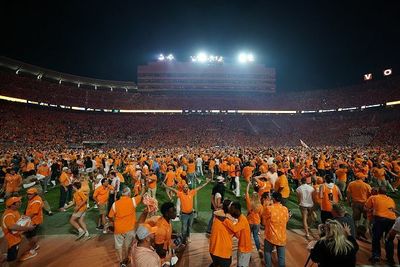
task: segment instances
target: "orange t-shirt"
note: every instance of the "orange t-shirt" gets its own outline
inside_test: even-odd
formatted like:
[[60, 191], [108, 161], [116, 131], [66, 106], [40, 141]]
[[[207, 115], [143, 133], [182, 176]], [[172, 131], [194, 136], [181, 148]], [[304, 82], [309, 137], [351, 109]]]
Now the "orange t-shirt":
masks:
[[168, 222], [166, 220], [164, 217], [161, 217], [157, 220], [156, 224], [157, 230], [155, 234], [155, 244], [159, 245], [164, 243], [163, 248], [163, 249], [167, 250], [171, 244], [172, 229], [172, 225]]
[[62, 173], [59, 178], [60, 184], [66, 187], [70, 184], [70, 177], [66, 172], [62, 172]]
[[17, 192], [22, 183], [22, 177], [18, 174], [10, 175], [12, 174], [7, 174], [5, 177], [6, 182], [6, 186], [5, 191], [8, 193]]
[[347, 182], [347, 169], [343, 168], [338, 168], [340, 169], [336, 170], [335, 174], [336, 174], [338, 180], [345, 183]]
[[379, 180], [385, 180], [385, 174], [386, 172], [384, 168], [379, 168], [375, 167], [371, 169], [371, 172], [373, 176]]
[[131, 198], [127, 196], [121, 196], [121, 198], [114, 203], [111, 208], [108, 217], [114, 218], [114, 234], [123, 234], [135, 229], [136, 219], [136, 209], [137, 205], [141, 202], [142, 198], [141, 196], [138, 196]]
[[175, 180], [176, 176], [174, 171], [171, 170], [167, 172], [166, 175], [165, 180], [166, 178], [166, 185], [170, 187], [174, 186], [175, 182]]
[[[334, 203], [338, 203], [339, 199], [339, 190], [337, 186], [335, 185], [333, 185], [332, 189], [328, 188], [329, 187], [325, 184], [323, 184], [320, 189], [322, 192], [323, 196], [321, 200], [321, 210], [326, 211], [332, 211], [332, 204]], [[329, 196], [330, 192], [332, 194], [332, 198], [330, 201]]]
[[195, 173], [195, 163], [188, 163], [187, 166], [187, 172], [188, 174], [192, 174]]
[[232, 240], [233, 232], [226, 227], [224, 225], [219, 219], [215, 218], [214, 218], [212, 226], [211, 233], [209, 241], [209, 250], [210, 254], [226, 259], [229, 259], [232, 255]]
[[396, 205], [393, 199], [388, 196], [382, 194], [378, 194], [378, 195], [369, 198], [364, 206], [368, 209], [372, 210], [372, 215], [377, 216], [393, 220], [397, 219], [396, 218], [396, 216], [394, 212], [389, 209], [395, 209]]
[[250, 182], [250, 179], [253, 173], [254, 169], [254, 167], [248, 166], [247, 166], [243, 168], [243, 176], [246, 182]]
[[37, 225], [42, 224], [43, 222], [43, 202], [40, 196], [36, 195], [35, 197], [28, 201], [27, 207], [26, 210], [25, 215], [31, 217], [32, 224]]
[[283, 198], [288, 198], [290, 194], [290, 190], [288, 180], [286, 176], [286, 175], [282, 174], [284, 175], [279, 176], [276, 182], [275, 183], [275, 191], [278, 192], [281, 187], [283, 188], [281, 192], [280, 192]]
[[151, 181], [148, 182], [148, 187], [151, 189], [155, 189], [157, 186], [157, 176], [154, 174], [151, 175], [147, 178]]
[[112, 188], [112, 186], [110, 185], [106, 187], [105, 187], [102, 185], [95, 190], [93, 194], [93, 198], [98, 204], [103, 205], [101, 204], [105, 204], [108, 202], [109, 194], [109, 193]]
[[250, 225], [251, 224], [260, 224], [261, 222], [261, 218], [263, 210], [263, 206], [261, 204], [254, 210], [253, 211], [249, 195], [247, 193], [246, 196], [246, 204], [248, 212], [247, 219]]
[[38, 174], [42, 175], [46, 177], [50, 175], [50, 168], [46, 165], [42, 165], [38, 167], [37, 174]]
[[272, 190], [272, 185], [270, 181], [261, 181], [263, 182], [258, 182], [259, 188], [258, 193], [260, 197], [261, 197], [264, 192], [270, 192], [271, 188]]
[[73, 194], [73, 200], [75, 204], [75, 206], [78, 206], [83, 205], [79, 208], [78, 212], [82, 212], [86, 211], [87, 207], [86, 202], [87, 204], [87, 196], [83, 191], [79, 190]]
[[367, 200], [370, 194], [372, 189], [371, 186], [360, 179], [358, 179], [358, 180], [350, 182], [347, 188], [347, 195], [351, 197], [352, 201], [355, 202], [365, 203]]
[[2, 227], [6, 240], [7, 240], [8, 248], [10, 248], [17, 244], [21, 243], [22, 238], [21, 237], [21, 233], [23, 232], [18, 231], [14, 233], [8, 228], [16, 224], [20, 217], [18, 210], [14, 211], [10, 209], [6, 209], [3, 214], [2, 219]]
[[289, 219], [289, 215], [288, 210], [286, 207], [279, 203], [275, 203], [265, 207], [262, 218], [265, 226], [265, 240], [266, 240], [275, 245], [282, 246], [286, 245], [286, 226]]
[[238, 251], [242, 252], [243, 253], [247, 253], [251, 252], [253, 248], [252, 245], [251, 235], [249, 223], [246, 217], [242, 214], [238, 217], [238, 221], [235, 225], [230, 219], [225, 219], [223, 223], [227, 228], [233, 232], [238, 239]]
[[189, 213], [193, 212], [193, 199], [196, 194], [196, 191], [194, 190], [189, 190], [187, 193], [187, 194], [182, 191], [177, 192], [177, 196], [180, 200], [181, 204], [181, 211], [184, 213]]
[[26, 167], [26, 170], [27, 172], [35, 169], [35, 167], [34, 163], [30, 162], [29, 162]]

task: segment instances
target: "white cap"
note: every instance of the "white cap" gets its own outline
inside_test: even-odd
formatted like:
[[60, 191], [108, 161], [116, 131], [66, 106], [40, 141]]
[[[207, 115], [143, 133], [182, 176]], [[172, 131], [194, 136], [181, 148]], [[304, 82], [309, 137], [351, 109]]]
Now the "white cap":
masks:
[[218, 181], [216, 182], [224, 182], [224, 178], [221, 176], [217, 176], [216, 180]]

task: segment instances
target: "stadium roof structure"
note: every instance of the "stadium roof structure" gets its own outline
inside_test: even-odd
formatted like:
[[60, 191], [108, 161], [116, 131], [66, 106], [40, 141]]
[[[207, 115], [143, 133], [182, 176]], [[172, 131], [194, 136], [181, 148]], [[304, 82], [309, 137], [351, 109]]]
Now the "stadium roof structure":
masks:
[[41, 79], [41, 78], [45, 78], [59, 82], [66, 82], [76, 84], [79, 88], [82, 84], [97, 89], [97, 87], [103, 87], [113, 89], [118, 88], [122, 88], [128, 91], [128, 90], [137, 91], [137, 87], [136, 83], [132, 82], [124, 81], [115, 81], [96, 79], [92, 78], [73, 75], [59, 72], [36, 66], [32, 65], [16, 60], [1, 56], [0, 57], [0, 67], [2, 67], [13, 71], [17, 73], [21, 72], [30, 74], [36, 76]]

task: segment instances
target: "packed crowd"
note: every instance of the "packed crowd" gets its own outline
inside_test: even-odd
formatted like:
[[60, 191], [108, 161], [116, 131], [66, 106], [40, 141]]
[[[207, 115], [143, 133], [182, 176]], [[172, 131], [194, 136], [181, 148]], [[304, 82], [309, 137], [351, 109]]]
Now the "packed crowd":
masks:
[[68, 85], [44, 80], [38, 80], [34, 77], [26, 77], [12, 73], [0, 71], [0, 95], [27, 99], [34, 101], [60, 105], [109, 109], [212, 109], [224, 109], [287, 110], [313, 110], [352, 107], [359, 107], [364, 105], [379, 104], [400, 99], [400, 77], [389, 78], [381, 81], [371, 81], [359, 85], [332, 89], [295, 92], [280, 92], [273, 94], [249, 94], [245, 92], [233, 94], [194, 92], [180, 93], [168, 92], [158, 93], [134, 92], [127, 92], [122, 89], [98, 88], [97, 90], [83, 86], [79, 88], [75, 84]]
[[[386, 192], [396, 192], [400, 182], [400, 153], [393, 147], [381, 148], [320, 147], [310, 148], [304, 147], [252, 148], [194, 146], [185, 148], [113, 149], [108, 150], [36, 148], [5, 149], [1, 151], [1, 169], [0, 173], [6, 209], [2, 216], [2, 227], [8, 247], [6, 260], [11, 263], [16, 260], [23, 234], [29, 242], [29, 249], [22, 253], [20, 260], [27, 260], [37, 255], [39, 246], [36, 234], [44, 219], [42, 210], [51, 215], [55, 208], [62, 212], [69, 208], [75, 207], [69, 223], [77, 230], [77, 238], [90, 238], [85, 222], [88, 202], [91, 197], [98, 207], [97, 229], [104, 234], [113, 233], [116, 251], [121, 266], [161, 266], [174, 265], [178, 259], [175, 255], [190, 241], [191, 228], [196, 211], [194, 196], [210, 182], [214, 183], [210, 198], [210, 218], [206, 233], [209, 239], [210, 266], [231, 266], [233, 237], [238, 239], [237, 257], [239, 266], [249, 266], [254, 239], [255, 248], [266, 266], [272, 266], [272, 253], [276, 250], [279, 266], [285, 266], [286, 231], [291, 212], [287, 207], [291, 192], [297, 196], [304, 229], [304, 238], [310, 241], [310, 259], [322, 266], [355, 266], [358, 242], [372, 241], [370, 262], [376, 263], [381, 261], [381, 242], [384, 237], [386, 262], [391, 265], [395, 264], [393, 242], [400, 229], [400, 219], [396, 219], [397, 210], [396, 203]], [[46, 186], [60, 184], [59, 204], [46, 202]], [[247, 207], [242, 207], [237, 198], [232, 201], [227, 198], [226, 190], [232, 190], [239, 199], [243, 191]], [[20, 214], [22, 188], [26, 189], [28, 201], [24, 216]], [[157, 203], [157, 190], [165, 190], [171, 202]], [[181, 232], [173, 232], [171, 222], [178, 217], [181, 223]], [[319, 226], [320, 238], [314, 236], [310, 229], [319, 222], [323, 223]], [[140, 204], [145, 206], [143, 213], [136, 219], [136, 209]], [[353, 211], [348, 214], [343, 206], [347, 201]], [[246, 188], [241, 188], [241, 180], [247, 184]], [[260, 241], [261, 227], [265, 233]], [[159, 207], [161, 215], [156, 214]]]
[[396, 109], [368, 110], [353, 112], [314, 114], [278, 115], [265, 116], [235, 115], [150, 115], [110, 114], [86, 112], [74, 112], [63, 110], [44, 108], [37, 108], [29, 105], [1, 102], [0, 109], [3, 118], [0, 130], [0, 140], [3, 145], [18, 145], [22, 147], [38, 145], [48, 147], [77, 145], [82, 146], [82, 141], [105, 141], [110, 148], [133, 147], [182, 147], [195, 145], [214, 146], [224, 146], [228, 145], [243, 146], [252, 146], [256, 144], [260, 146], [293, 146], [298, 145], [300, 139], [313, 146], [330, 145], [338, 145], [342, 146], [353, 145], [361, 146], [372, 145], [395, 145], [400, 143], [398, 132], [400, 125], [398, 121], [400, 111]]

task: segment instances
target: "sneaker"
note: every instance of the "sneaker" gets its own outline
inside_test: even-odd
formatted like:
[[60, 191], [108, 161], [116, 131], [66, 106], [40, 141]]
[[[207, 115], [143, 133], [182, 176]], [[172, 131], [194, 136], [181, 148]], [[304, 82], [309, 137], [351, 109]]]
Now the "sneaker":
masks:
[[20, 259], [20, 261], [24, 261], [32, 258], [36, 256], [37, 256], [37, 252], [34, 250], [30, 250], [30, 251], [24, 254]]
[[40, 247], [38, 243], [33, 249], [36, 250], [38, 250]]
[[89, 233], [87, 231], [84, 233], [84, 237], [89, 237]]
[[127, 264], [123, 262], [121, 262], [120, 265], [120, 267], [127, 267]]
[[191, 243], [191, 239], [189, 238], [187, 238], [186, 241], [187, 243]]
[[48, 214], [48, 216], [53, 216], [53, 215], [52, 211], [50, 211], [46, 214]]
[[104, 228], [104, 226], [102, 225], [98, 226], [97, 225], [96, 230], [103, 230]]
[[96, 210], [98, 208], [97, 204], [95, 204], [94, 207]]
[[53, 185], [53, 189], [55, 187], [56, 183], [53, 179], [51, 182], [51, 184]]
[[79, 232], [79, 233], [76, 240], [77, 240], [81, 238], [86, 234], [84, 233], [86, 232], [83, 231]]
[[102, 233], [105, 234], [109, 233], [108, 232], [105, 228]]

